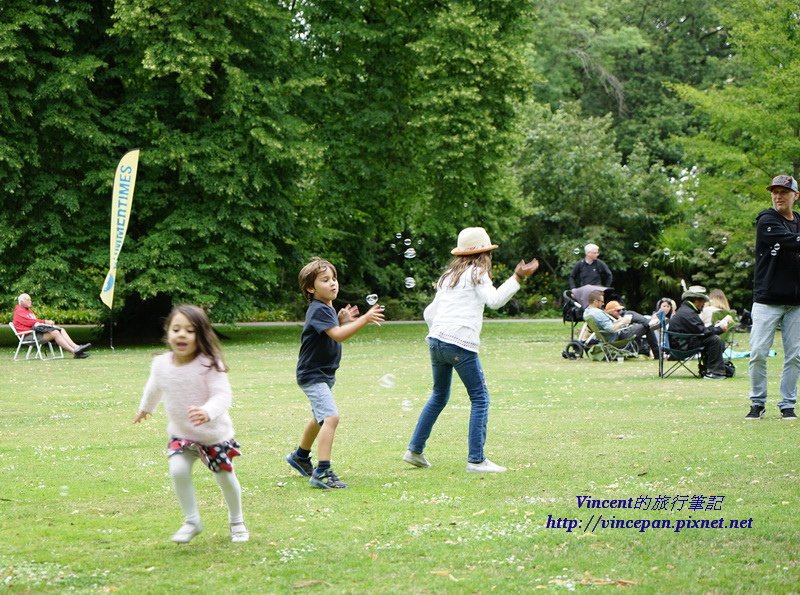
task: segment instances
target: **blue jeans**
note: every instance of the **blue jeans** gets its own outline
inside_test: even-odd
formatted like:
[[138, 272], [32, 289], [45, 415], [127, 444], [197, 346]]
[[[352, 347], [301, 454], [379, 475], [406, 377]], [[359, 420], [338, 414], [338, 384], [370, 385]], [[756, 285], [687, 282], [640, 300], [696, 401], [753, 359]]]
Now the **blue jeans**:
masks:
[[471, 403], [468, 438], [468, 463], [480, 463], [485, 459], [484, 448], [487, 433], [488, 413], [490, 399], [483, 370], [477, 353], [462, 348], [433, 338], [428, 338], [432, 366], [433, 384], [432, 394], [422, 411], [408, 447], [412, 452], [422, 453], [434, 425], [449, 400], [453, 368], [457, 372], [468, 393]]
[[767, 398], [767, 357], [774, 341], [775, 331], [780, 323], [784, 355], [784, 361], [780, 384], [780, 400], [778, 404], [780, 409], [794, 408], [797, 400], [797, 389], [800, 376], [800, 306], [769, 305], [754, 303], [752, 309], [753, 323], [750, 336], [750, 347], [751, 353], [749, 362], [750, 396], [753, 405], [765, 406]]

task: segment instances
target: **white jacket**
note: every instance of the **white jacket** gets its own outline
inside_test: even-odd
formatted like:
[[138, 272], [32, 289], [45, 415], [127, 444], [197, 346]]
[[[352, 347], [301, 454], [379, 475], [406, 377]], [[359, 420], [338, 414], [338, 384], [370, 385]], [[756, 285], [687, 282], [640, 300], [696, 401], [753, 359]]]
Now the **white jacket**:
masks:
[[429, 328], [428, 336], [444, 342], [456, 345], [470, 351], [478, 352], [483, 319], [484, 305], [496, 310], [505, 305], [520, 288], [520, 284], [513, 275], [500, 286], [495, 289], [488, 273], [484, 273], [477, 285], [472, 282], [473, 267], [469, 267], [462, 275], [455, 287], [450, 288], [447, 276], [437, 290], [434, 301], [424, 310], [424, 318]]

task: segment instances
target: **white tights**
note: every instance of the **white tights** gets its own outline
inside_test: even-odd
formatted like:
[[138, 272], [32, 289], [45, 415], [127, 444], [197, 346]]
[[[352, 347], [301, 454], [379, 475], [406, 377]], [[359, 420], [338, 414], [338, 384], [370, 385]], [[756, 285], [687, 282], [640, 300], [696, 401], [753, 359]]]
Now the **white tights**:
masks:
[[[200, 524], [200, 514], [197, 506], [194, 487], [192, 481], [192, 468], [199, 456], [195, 451], [186, 449], [183, 453], [173, 454], [168, 458], [169, 470], [177, 497], [185, 516], [185, 522], [195, 525]], [[213, 474], [222, 492], [227, 505], [230, 524], [237, 524], [243, 522], [240, 485], [234, 472], [223, 472], [213, 473]]]

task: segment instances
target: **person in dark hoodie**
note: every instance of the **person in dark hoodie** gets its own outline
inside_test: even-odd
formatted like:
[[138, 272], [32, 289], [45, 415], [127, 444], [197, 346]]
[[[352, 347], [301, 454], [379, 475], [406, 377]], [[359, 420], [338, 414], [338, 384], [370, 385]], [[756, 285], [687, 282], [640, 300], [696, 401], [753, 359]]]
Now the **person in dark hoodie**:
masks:
[[756, 217], [756, 234], [753, 308], [752, 312], [753, 324], [750, 337], [750, 350], [749, 371], [751, 408], [745, 419], [754, 420], [763, 417], [767, 399], [767, 357], [774, 340], [775, 331], [780, 325], [784, 354], [784, 362], [780, 383], [780, 399], [778, 406], [784, 420], [796, 420], [795, 408], [800, 374], [800, 214], [792, 209], [799, 196], [797, 180], [788, 174], [775, 177], [767, 188], [771, 192], [772, 208], [761, 211]]

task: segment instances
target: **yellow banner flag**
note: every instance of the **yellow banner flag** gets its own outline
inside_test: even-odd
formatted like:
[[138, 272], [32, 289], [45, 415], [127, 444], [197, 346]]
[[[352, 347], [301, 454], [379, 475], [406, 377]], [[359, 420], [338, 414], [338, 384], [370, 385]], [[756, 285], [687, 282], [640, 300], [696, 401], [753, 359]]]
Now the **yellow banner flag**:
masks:
[[139, 150], [135, 149], [125, 154], [120, 161], [116, 170], [112, 194], [112, 201], [110, 231], [110, 262], [109, 271], [104, 281], [100, 297], [104, 304], [111, 309], [113, 301], [118, 259], [127, 231], [132, 205], [139, 158]]

